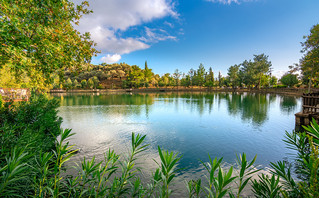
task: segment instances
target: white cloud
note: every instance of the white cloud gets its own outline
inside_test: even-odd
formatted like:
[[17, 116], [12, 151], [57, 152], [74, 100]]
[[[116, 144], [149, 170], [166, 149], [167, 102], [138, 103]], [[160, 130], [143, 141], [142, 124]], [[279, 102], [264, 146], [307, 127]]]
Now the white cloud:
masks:
[[145, 35], [139, 39], [142, 41], [152, 43], [156, 43], [160, 41], [168, 40], [172, 40], [176, 41], [178, 39], [174, 36], [172, 36], [167, 33], [168, 32], [162, 29], [151, 28], [145, 27]]
[[239, 4], [243, 2], [250, 2], [255, 0], [205, 0], [207, 1], [215, 3], [227, 4], [228, 5], [233, 4], [231, 3]]
[[169, 0], [89, 0], [90, 7], [93, 11], [93, 14], [87, 15], [82, 18], [87, 21], [83, 23], [94, 23], [103, 24], [103, 26], [108, 27], [115, 29], [125, 30], [132, 26], [139, 25], [146, 22], [149, 22], [155, 19], [162, 18], [167, 16], [178, 17], [178, 14], [174, 10], [174, 4]]
[[98, 47], [98, 49], [102, 51], [102, 53], [110, 53], [125, 54], [138, 50], [146, 49], [150, 47], [148, 44], [142, 42], [135, 38], [127, 37], [129, 38], [120, 38], [115, 35], [115, 31], [113, 30], [103, 28], [100, 26], [98, 26], [91, 30], [91, 36], [93, 40], [97, 43]]
[[112, 54], [114, 55], [108, 54], [107, 55], [101, 58], [101, 61], [105, 63], [111, 64], [117, 62], [121, 59], [121, 55], [117, 54]]
[[[91, 37], [97, 44], [96, 48], [102, 52], [102, 54], [126, 54], [138, 50], [148, 49], [150, 46], [147, 42], [162, 41], [160, 40], [175, 39], [167, 35], [161, 35], [165, 37], [158, 35], [153, 35], [152, 39], [141, 39], [139, 34], [135, 37], [125, 37], [121, 35], [130, 28], [154, 20], [170, 16], [171, 17], [178, 18], [178, 13], [174, 11], [174, 3], [170, 0], [89, 0], [90, 7], [88, 8], [93, 10], [93, 14], [86, 15], [80, 20], [80, 25], [76, 27], [82, 33], [87, 32], [91, 32]], [[82, 1], [74, 0], [76, 5]]]

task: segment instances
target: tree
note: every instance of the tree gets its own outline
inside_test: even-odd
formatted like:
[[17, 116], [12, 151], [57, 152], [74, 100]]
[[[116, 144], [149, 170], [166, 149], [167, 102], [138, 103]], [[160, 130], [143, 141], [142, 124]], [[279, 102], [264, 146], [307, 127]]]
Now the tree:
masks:
[[208, 87], [210, 87], [214, 86], [214, 74], [211, 67], [210, 67], [207, 75], [206, 76], [206, 81], [205, 85]]
[[261, 81], [264, 75], [268, 74], [272, 65], [272, 64], [268, 59], [269, 56], [266, 56], [265, 54], [262, 54], [258, 55], [254, 55], [254, 64], [256, 73], [258, 80], [257, 85], [256, 85], [259, 89], [261, 86]]
[[7, 68], [14, 74], [18, 80], [23, 73], [28, 76], [30, 80], [30, 86], [44, 87], [52, 81], [51, 74], [56, 71], [62, 76], [65, 68], [72, 70], [81, 68], [84, 63], [90, 62], [91, 58], [97, 51], [92, 47], [96, 44], [92, 41], [91, 42], [89, 33], [81, 34], [73, 26], [79, 24], [79, 20], [83, 14], [87, 14], [91, 12], [88, 8], [88, 2], [84, 1], [81, 5], [75, 6], [73, 2], [69, 0], [59, 1], [48, 0], [44, 1], [33, 0], [23, 1], [16, 1], [0, 0], [0, 6], [0, 69]]
[[223, 78], [221, 73], [219, 70], [218, 79], [218, 85], [220, 88], [223, 84]]
[[179, 79], [181, 75], [181, 71], [180, 73], [178, 69], [177, 68], [173, 74], [173, 77], [175, 81], [175, 83], [174, 83], [177, 87], [178, 89], [179, 82], [180, 84]]
[[286, 74], [282, 76], [280, 80], [282, 84], [287, 86], [290, 87], [294, 86], [294, 85], [298, 84], [299, 81], [298, 80], [297, 75], [289, 73], [286, 73]]
[[99, 80], [96, 76], [95, 76], [91, 78], [93, 82], [93, 87], [96, 88], [98, 87], [100, 81]]
[[64, 86], [66, 89], [70, 89], [74, 86], [72, 86], [72, 82], [70, 78], [69, 77], [65, 83], [64, 82]]
[[271, 65], [272, 65], [270, 61], [268, 61], [268, 56], [264, 55], [265, 54], [262, 54], [258, 55], [254, 55], [254, 57], [253, 61], [249, 60], [250, 61], [245, 60], [241, 65], [241, 68], [239, 74], [239, 78], [246, 86], [251, 87], [253, 86], [259, 88], [261, 87], [261, 82], [264, 75], [268, 75], [269, 71], [270, 73]]
[[205, 69], [202, 63], [201, 62], [197, 71], [197, 76], [198, 84], [199, 86], [203, 86], [205, 81]]
[[309, 81], [309, 85], [308, 92], [310, 92], [311, 84], [312, 80], [319, 80], [318, 78], [319, 74], [319, 24], [318, 24], [314, 26], [313, 26], [310, 31], [310, 35], [303, 37], [307, 40], [306, 41], [302, 43], [303, 48], [302, 51], [304, 54], [300, 61], [300, 68], [302, 72], [303, 78], [308, 80]]
[[240, 65], [236, 65], [229, 67], [228, 72], [228, 73], [230, 85], [234, 88], [237, 86], [239, 86], [239, 71]]
[[144, 76], [144, 83], [149, 83], [152, 77], [153, 75], [154, 77], [153, 71], [152, 73], [152, 69], [149, 69], [147, 63], [147, 61], [145, 61]]
[[87, 88], [87, 81], [85, 79], [81, 81], [81, 84], [82, 88]]
[[141, 84], [143, 81], [144, 77], [144, 73], [138, 66], [134, 65], [131, 68], [131, 69], [128, 74], [127, 81], [128, 81], [128, 85], [129, 87], [133, 87], [137, 88], [141, 86]]
[[270, 85], [272, 86], [277, 85], [278, 79], [274, 76], [273, 75], [270, 79]]
[[87, 82], [87, 87], [91, 89], [94, 87], [94, 82], [91, 77]]
[[75, 78], [73, 82], [73, 87], [76, 88], [80, 88], [81, 86], [81, 85]]

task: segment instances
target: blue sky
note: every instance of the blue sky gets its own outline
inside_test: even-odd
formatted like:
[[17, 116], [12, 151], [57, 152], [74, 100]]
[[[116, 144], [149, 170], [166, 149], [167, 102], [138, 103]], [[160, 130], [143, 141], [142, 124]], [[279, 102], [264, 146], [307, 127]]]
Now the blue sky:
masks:
[[98, 56], [93, 58], [92, 63], [97, 64], [104, 62], [110, 63], [117, 62], [125, 62], [131, 65], [138, 65], [143, 68], [145, 60], [155, 73], [163, 74], [167, 72], [172, 73], [177, 68], [183, 72], [188, 72], [190, 68], [197, 68], [201, 62], [207, 68], [212, 67], [215, 72], [221, 71], [225, 76], [229, 66], [240, 63], [246, 59], [252, 59], [254, 54], [266, 53], [273, 66], [273, 73], [278, 76], [282, 75], [284, 71], [288, 71], [288, 66], [298, 62], [302, 55], [300, 52], [303, 36], [308, 34], [311, 27], [319, 22], [319, 0], [313, 0], [133, 0], [90, 0], [90, 6], [94, 13], [83, 18], [78, 29], [82, 32], [89, 31], [96, 42], [98, 48], [101, 52]]

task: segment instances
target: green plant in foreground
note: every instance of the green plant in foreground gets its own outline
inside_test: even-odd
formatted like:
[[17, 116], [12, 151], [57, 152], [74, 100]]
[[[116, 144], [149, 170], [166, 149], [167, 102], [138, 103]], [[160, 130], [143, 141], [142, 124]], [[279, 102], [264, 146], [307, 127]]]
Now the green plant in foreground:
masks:
[[[2, 167], [0, 167], [0, 195], [3, 196], [8, 197], [12, 197], [17, 196], [19, 191], [22, 191], [24, 186], [22, 182], [26, 179], [25, 171], [28, 168], [26, 162], [25, 164], [26, 158], [30, 157], [28, 156], [27, 152], [25, 154], [23, 149], [14, 148], [11, 153], [10, 157], [6, 157], [6, 165]], [[17, 182], [20, 182], [20, 184], [16, 186]]]
[[123, 162], [119, 163], [121, 164], [122, 173], [121, 177], [116, 177], [114, 181], [118, 186], [115, 195], [116, 197], [120, 197], [122, 195], [127, 193], [129, 189], [128, 185], [129, 180], [136, 176], [135, 175], [135, 174], [137, 170], [134, 170], [134, 167], [136, 159], [136, 155], [146, 150], [148, 145], [142, 145], [143, 142], [146, 136], [142, 136], [139, 134], [135, 135], [133, 132], [132, 135], [131, 141], [132, 146], [130, 156], [129, 155], [128, 159]]
[[223, 158], [217, 159], [216, 157], [212, 162], [212, 160], [209, 154], [209, 162], [206, 164], [202, 162], [202, 163], [209, 174], [210, 175], [205, 177], [207, 177], [208, 185], [209, 186], [205, 188], [204, 194], [205, 193], [207, 197], [211, 197], [218, 198], [225, 196], [230, 190], [231, 189], [227, 186], [237, 177], [232, 177], [233, 169], [232, 165], [228, 171], [229, 172], [224, 172], [222, 168], [221, 169], [221, 165]]
[[174, 152], [162, 151], [160, 147], [158, 147], [158, 151], [161, 161], [160, 167], [161, 179], [163, 183], [162, 186], [161, 197], [163, 197], [168, 198], [172, 192], [170, 188], [169, 190], [169, 186], [172, 181], [176, 175], [177, 170], [176, 169], [178, 161], [181, 159], [181, 155], [179, 158], [177, 154], [172, 153]]
[[257, 176], [259, 177], [259, 181], [255, 180], [253, 180], [252, 184], [254, 195], [258, 198], [278, 198], [280, 197], [281, 187], [280, 183], [280, 178], [273, 175], [269, 178], [269, 176], [264, 174], [260, 175], [262, 176]]
[[254, 174], [261, 170], [255, 168], [254, 166], [255, 160], [256, 162], [257, 155], [249, 162], [247, 161], [245, 152], [241, 155], [237, 156], [237, 164], [239, 168], [240, 166], [239, 174], [237, 177], [238, 180], [237, 185], [237, 191], [235, 195], [231, 192], [229, 194], [230, 197], [237, 197], [237, 198], [241, 197], [241, 194], [251, 179], [253, 174]]

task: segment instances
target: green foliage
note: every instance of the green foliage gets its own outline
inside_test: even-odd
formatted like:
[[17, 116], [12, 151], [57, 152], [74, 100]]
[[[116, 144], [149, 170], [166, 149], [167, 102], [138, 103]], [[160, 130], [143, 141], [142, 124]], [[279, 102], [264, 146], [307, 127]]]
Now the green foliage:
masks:
[[87, 81], [86, 80], [82, 80], [81, 83], [82, 88], [87, 88]]
[[13, 1], [1, 0], [1, 4], [0, 11], [1, 15], [0, 20], [0, 42], [1, 40], [0, 52], [1, 56], [0, 61], [0, 70], [4, 67], [9, 68], [17, 79], [23, 80], [22, 76], [26, 75], [31, 82], [28, 84], [39, 87], [42, 87], [51, 82], [51, 75], [54, 71], [62, 73], [65, 68], [74, 69], [82, 67], [83, 63], [89, 62], [92, 56], [97, 52], [92, 46], [96, 45], [90, 39], [89, 33], [81, 34], [73, 27], [78, 24], [80, 19], [83, 14], [87, 14], [91, 12], [87, 8], [88, 4], [85, 0], [82, 4], [76, 6], [72, 1], [39, 1], [35, 0], [23, 1]]
[[64, 84], [64, 87], [67, 89], [71, 89], [73, 86], [72, 82], [70, 78], [68, 78]]
[[280, 80], [282, 84], [286, 86], [291, 87], [299, 83], [297, 76], [297, 75], [292, 74], [288, 73], [284, 75], [283, 75]]
[[259, 176], [259, 181], [255, 180], [254, 180], [252, 185], [254, 194], [258, 198], [263, 198], [267, 197], [272, 198], [278, 198], [282, 197], [280, 195], [281, 190], [280, 179], [274, 175], [273, 174], [270, 178], [268, 175], [261, 174], [263, 175]]
[[228, 172], [224, 172], [221, 166], [223, 158], [219, 159], [215, 158], [216, 159], [212, 160], [209, 154], [209, 162], [206, 164], [202, 162], [205, 168], [208, 173], [208, 177], [207, 175], [206, 177], [208, 184], [208, 186], [204, 188], [204, 193], [205, 193], [207, 197], [212, 197], [216, 198], [223, 197], [229, 192], [230, 192], [230, 188], [227, 186], [236, 179], [236, 177], [232, 177], [233, 167], [231, 166]]
[[36, 164], [42, 162], [37, 158], [43, 154], [41, 153], [51, 152], [55, 146], [54, 142], [56, 138], [60, 133], [61, 118], [57, 116], [57, 107], [59, 106], [59, 102], [55, 99], [51, 100], [44, 95], [36, 95], [33, 92], [28, 101], [16, 103], [9, 102], [0, 107], [0, 165], [1, 173], [6, 173], [1, 175], [1, 186], [4, 188], [0, 194], [13, 193], [19, 194], [23, 197], [26, 197], [33, 190], [32, 181], [35, 174], [33, 168]]
[[318, 145], [319, 145], [319, 126], [316, 122], [314, 118], [312, 118], [312, 123], [311, 121], [309, 126], [303, 126], [303, 127], [307, 132], [310, 136], [312, 136], [313, 139], [312, 139], [315, 144]]
[[176, 175], [177, 171], [176, 169], [178, 161], [182, 158], [180, 157], [178, 157], [177, 154], [172, 153], [174, 152], [162, 151], [159, 146], [158, 148], [158, 152], [161, 160], [160, 169], [161, 179], [163, 183], [162, 186], [161, 197], [163, 197], [168, 198], [172, 192], [169, 188], [169, 186], [172, 181]]
[[240, 85], [239, 78], [239, 71], [240, 65], [233, 65], [235, 66], [230, 66], [228, 70], [228, 75], [230, 82], [230, 83], [233, 88]]
[[91, 77], [87, 82], [87, 87], [91, 89], [94, 87], [94, 82]]
[[235, 196], [233, 193], [229, 193], [234, 197], [235, 197], [239, 198], [244, 189], [247, 185], [251, 179], [253, 175], [259, 171], [261, 170], [257, 169], [253, 166], [256, 160], [257, 156], [257, 155], [249, 162], [247, 161], [245, 152], [243, 154], [238, 157], [237, 155], [237, 164], [239, 168], [240, 166], [240, 171], [238, 177], [237, 187], [238, 189]]
[[302, 52], [304, 52], [304, 56], [301, 58], [300, 63], [300, 68], [302, 72], [304, 82], [309, 82], [309, 89], [311, 86], [311, 84], [314, 80], [314, 82], [318, 82], [319, 64], [319, 24], [315, 24], [311, 29], [309, 35], [304, 37], [306, 40], [302, 44], [303, 48]]

